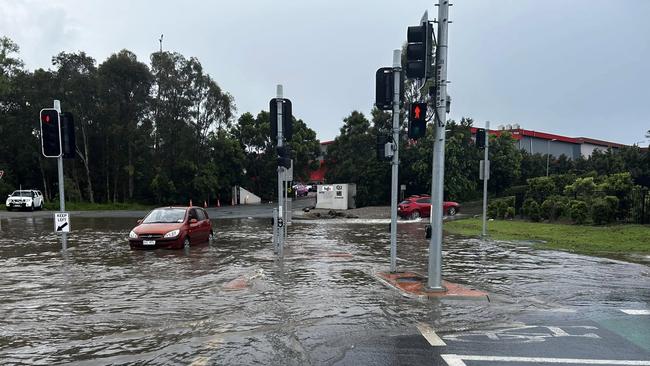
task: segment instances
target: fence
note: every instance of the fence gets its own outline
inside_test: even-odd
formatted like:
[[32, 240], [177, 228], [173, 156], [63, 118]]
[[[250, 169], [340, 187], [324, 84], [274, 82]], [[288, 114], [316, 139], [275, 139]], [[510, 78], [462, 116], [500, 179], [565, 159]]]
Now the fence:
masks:
[[630, 213], [629, 220], [634, 223], [641, 224], [650, 224], [650, 195], [647, 187], [638, 187], [632, 190], [630, 195], [631, 201]]

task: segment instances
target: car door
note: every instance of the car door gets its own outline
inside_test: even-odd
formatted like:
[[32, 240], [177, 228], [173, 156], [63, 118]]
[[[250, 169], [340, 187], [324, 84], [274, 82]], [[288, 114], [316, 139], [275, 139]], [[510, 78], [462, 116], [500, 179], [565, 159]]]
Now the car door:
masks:
[[206, 241], [208, 240], [209, 232], [209, 223], [207, 219], [207, 216], [204, 210], [200, 208], [199, 208], [197, 209], [196, 209], [199, 222], [199, 230], [201, 231], [201, 235], [202, 241]]
[[[188, 216], [189, 234], [193, 243], [204, 241], [203, 240], [203, 234], [200, 227], [201, 225], [196, 209], [192, 208], [189, 211]], [[192, 222], [193, 218], [197, 222]]]
[[209, 237], [211, 229], [211, 223], [208, 215], [206, 210], [202, 209], [200, 209], [201, 213], [203, 216], [203, 226], [205, 234], [206, 240], [209, 240]]
[[429, 217], [430, 215], [430, 208], [431, 206], [430, 202], [430, 198], [421, 198], [417, 200], [416, 199], [417, 206], [417, 210], [418, 208], [421, 217]]

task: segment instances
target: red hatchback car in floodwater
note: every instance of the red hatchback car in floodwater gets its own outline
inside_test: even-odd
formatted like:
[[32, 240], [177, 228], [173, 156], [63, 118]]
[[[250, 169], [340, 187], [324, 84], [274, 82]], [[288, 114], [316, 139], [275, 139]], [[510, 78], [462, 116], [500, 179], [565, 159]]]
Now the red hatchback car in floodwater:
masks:
[[202, 208], [198, 207], [165, 207], [163, 208], [157, 208], [148, 213], [143, 220], [138, 220], [138, 225], [129, 234], [129, 244], [132, 249], [152, 249], [157, 248], [178, 249], [199, 243], [210, 242], [214, 237], [214, 233], [212, 229], [211, 222], [206, 211]]
[[[420, 217], [429, 217], [431, 210], [431, 198], [427, 195], [415, 195], [407, 198], [398, 204], [398, 215], [401, 217], [411, 219], [416, 219]], [[460, 211], [460, 203], [449, 201], [443, 201], [443, 214], [453, 216]]]

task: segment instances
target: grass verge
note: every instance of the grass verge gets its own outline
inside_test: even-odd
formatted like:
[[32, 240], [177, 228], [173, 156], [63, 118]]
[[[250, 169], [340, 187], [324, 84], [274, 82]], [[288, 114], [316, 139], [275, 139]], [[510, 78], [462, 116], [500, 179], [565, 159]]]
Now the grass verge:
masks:
[[[571, 225], [552, 223], [537, 223], [522, 221], [495, 220], [488, 222], [488, 233], [491, 238], [502, 240], [542, 240], [546, 242], [537, 246], [542, 249], [558, 249], [592, 255], [623, 254], [628, 253], [650, 253], [650, 226], [634, 225], [590, 226]], [[480, 234], [483, 222], [479, 219], [456, 220], [444, 223], [444, 229], [450, 233], [468, 236], [476, 236]]]
[[[99, 203], [77, 202], [66, 202], [65, 206], [67, 211], [87, 211], [110, 210], [150, 210], [155, 206], [141, 204], [137, 203]], [[46, 203], [44, 208], [49, 210], [56, 211], [59, 209], [59, 205], [58, 201], [56, 202], [50, 202]]]

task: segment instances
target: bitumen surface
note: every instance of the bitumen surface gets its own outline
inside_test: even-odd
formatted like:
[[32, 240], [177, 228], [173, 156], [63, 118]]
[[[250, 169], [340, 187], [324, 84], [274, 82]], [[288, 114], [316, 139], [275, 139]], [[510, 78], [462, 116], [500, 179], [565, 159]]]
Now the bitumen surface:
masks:
[[[2, 212], [0, 218], [0, 364], [156, 365], [442, 365], [455, 366], [604, 365], [650, 365], [650, 266], [563, 252], [536, 249], [530, 243], [468, 238], [445, 234], [443, 250], [443, 278], [487, 293], [488, 301], [409, 298], [378, 280], [374, 274], [389, 269], [389, 219], [297, 219], [289, 227], [284, 259], [276, 258], [271, 241], [270, 205], [209, 209], [217, 239], [182, 250], [130, 251], [126, 236], [143, 212], [89, 212], [72, 215], [68, 251], [62, 252], [58, 236], [52, 232], [52, 212]], [[427, 273], [428, 241], [424, 237], [425, 220], [398, 222], [398, 269]], [[293, 208], [311, 205], [306, 199]]]

